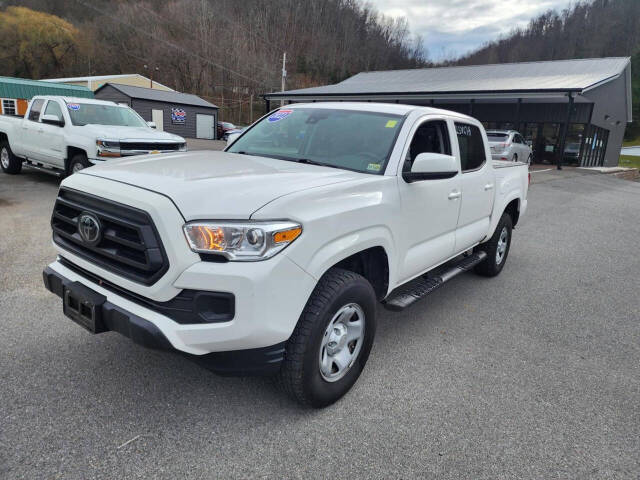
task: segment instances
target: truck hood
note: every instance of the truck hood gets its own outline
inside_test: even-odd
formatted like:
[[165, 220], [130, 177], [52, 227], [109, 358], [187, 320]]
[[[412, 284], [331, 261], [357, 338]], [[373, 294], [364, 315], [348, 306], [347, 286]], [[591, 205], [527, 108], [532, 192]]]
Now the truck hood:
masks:
[[184, 139], [180, 136], [146, 127], [130, 127], [107, 125], [88, 124], [81, 127], [81, 131], [89, 136], [93, 136], [97, 139], [120, 141], [130, 139], [141, 140], [164, 141], [169, 141], [184, 142]]
[[92, 175], [136, 186], [165, 195], [173, 201], [186, 220], [205, 219], [247, 219], [254, 212], [274, 199], [302, 190], [348, 181], [366, 180], [370, 175], [345, 170], [262, 157], [234, 154], [217, 151], [196, 151], [162, 155], [144, 155], [106, 162], [83, 170], [76, 175]]

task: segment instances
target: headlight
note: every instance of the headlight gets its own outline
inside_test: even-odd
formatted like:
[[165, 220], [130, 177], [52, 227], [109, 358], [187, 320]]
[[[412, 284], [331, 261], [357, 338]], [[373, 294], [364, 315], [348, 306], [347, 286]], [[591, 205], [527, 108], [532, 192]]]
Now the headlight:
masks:
[[120, 147], [120, 143], [118, 141], [106, 140], [100, 140], [100, 139], [96, 141], [97, 155], [103, 157], [121, 157]]
[[233, 261], [258, 261], [272, 257], [285, 248], [299, 237], [302, 232], [302, 225], [289, 221], [258, 222], [226, 221], [198, 221], [185, 224], [183, 229], [190, 248], [195, 252], [202, 253], [219, 254]]

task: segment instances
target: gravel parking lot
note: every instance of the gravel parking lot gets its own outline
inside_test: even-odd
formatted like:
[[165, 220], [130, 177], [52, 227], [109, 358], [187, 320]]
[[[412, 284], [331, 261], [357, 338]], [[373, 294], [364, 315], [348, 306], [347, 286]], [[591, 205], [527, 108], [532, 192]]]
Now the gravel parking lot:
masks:
[[366, 370], [350, 394], [334, 406], [320, 411], [301, 409], [286, 398], [265, 378], [219, 378], [176, 355], [146, 350], [113, 332], [92, 336], [63, 316], [59, 298], [44, 290], [40, 271], [55, 255], [50, 242], [49, 217], [59, 180], [34, 171], [13, 177], [0, 174], [0, 479], [176, 478], [502, 478], [533, 479], [638, 478], [640, 474], [640, 316], [639, 295], [640, 184], [587, 173], [552, 171], [534, 174], [529, 213], [517, 230], [504, 273], [492, 280], [466, 274], [407, 311], [393, 314], [380, 308], [376, 342]]

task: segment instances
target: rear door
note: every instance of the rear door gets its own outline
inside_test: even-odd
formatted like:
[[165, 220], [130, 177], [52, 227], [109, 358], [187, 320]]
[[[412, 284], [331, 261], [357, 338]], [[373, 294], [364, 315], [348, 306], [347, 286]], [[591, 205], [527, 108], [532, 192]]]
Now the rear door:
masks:
[[457, 141], [455, 142], [456, 152], [460, 162], [461, 170], [460, 180], [462, 193], [459, 216], [456, 233], [455, 248], [456, 253], [461, 252], [477, 244], [484, 238], [488, 231], [493, 205], [495, 187], [494, 182], [494, 175], [490, 152], [486, 144], [486, 136], [478, 124], [465, 121], [455, 121], [455, 129]]
[[44, 105], [45, 101], [44, 99], [34, 99], [25, 119], [22, 123], [22, 139], [25, 156], [30, 159], [40, 160], [40, 134], [42, 133], [40, 130], [41, 125], [39, 122], [40, 115]]
[[[408, 184], [399, 173], [398, 178], [401, 201], [401, 215], [403, 220], [401, 238], [404, 242], [403, 246], [404, 256], [400, 269], [400, 283], [416, 276], [452, 256], [455, 243], [455, 233], [460, 205], [460, 173], [452, 178], [416, 181]], [[408, 137], [410, 140], [404, 150], [402, 171], [410, 171], [412, 163], [418, 154], [426, 152], [452, 154], [452, 141], [455, 137], [452, 121], [443, 118], [430, 116], [417, 121]]]

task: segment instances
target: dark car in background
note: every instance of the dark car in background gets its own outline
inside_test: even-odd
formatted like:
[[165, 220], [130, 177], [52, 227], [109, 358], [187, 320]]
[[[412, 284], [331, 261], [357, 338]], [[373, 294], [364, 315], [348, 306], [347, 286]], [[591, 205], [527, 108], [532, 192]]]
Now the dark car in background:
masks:
[[229, 122], [217, 122], [217, 138], [219, 139], [226, 140], [228, 135], [231, 130], [234, 130], [238, 128], [233, 124]]

